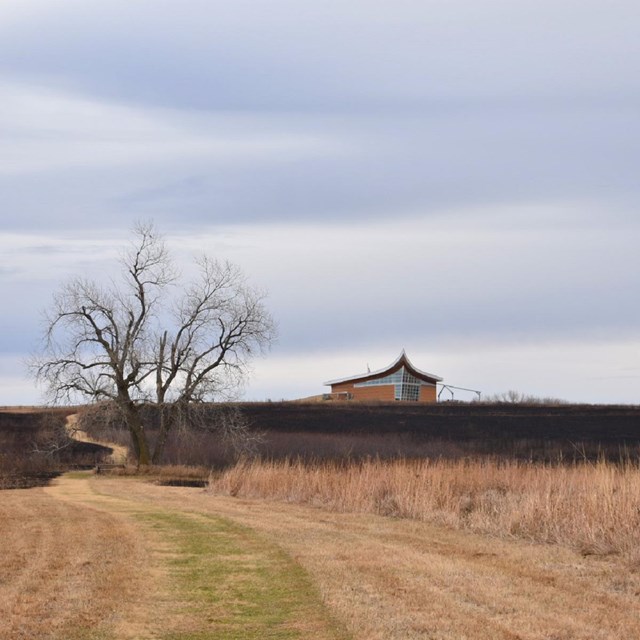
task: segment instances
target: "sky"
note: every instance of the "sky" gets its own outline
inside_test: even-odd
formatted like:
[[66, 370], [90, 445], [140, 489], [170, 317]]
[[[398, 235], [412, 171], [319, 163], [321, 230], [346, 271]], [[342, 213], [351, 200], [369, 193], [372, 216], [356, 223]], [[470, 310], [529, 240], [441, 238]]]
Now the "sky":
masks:
[[291, 399], [322, 393], [324, 381], [385, 367], [405, 348], [413, 364], [450, 384], [494, 394], [509, 390], [578, 402], [640, 404], [640, 42], [638, 1], [464, 0], [269, 0], [126, 0], [2, 0], [0, 16], [0, 405], [41, 403], [42, 393], [28, 376], [23, 362], [38, 348], [43, 312], [61, 283], [78, 274], [93, 278], [110, 271], [136, 220], [154, 220], [181, 265], [201, 253], [238, 263], [254, 285], [268, 291], [268, 306], [279, 327], [279, 338], [265, 357], [256, 359], [242, 396], [248, 400]]

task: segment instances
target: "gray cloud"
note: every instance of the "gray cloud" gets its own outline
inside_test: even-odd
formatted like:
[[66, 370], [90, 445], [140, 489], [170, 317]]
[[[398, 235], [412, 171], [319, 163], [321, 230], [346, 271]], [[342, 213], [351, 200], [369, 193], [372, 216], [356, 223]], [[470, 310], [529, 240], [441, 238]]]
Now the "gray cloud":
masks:
[[[383, 218], [392, 211], [434, 213], [446, 208], [466, 205], [579, 199], [613, 204], [609, 216], [625, 215], [640, 202], [635, 170], [640, 160], [640, 147], [635, 143], [640, 127], [632, 111], [584, 110], [579, 114], [565, 109], [506, 113], [499, 109], [473, 113], [443, 114], [434, 118], [410, 117], [383, 117], [327, 119], [320, 121], [298, 117], [287, 127], [280, 119], [246, 118], [247, 127], [271, 129], [275, 137], [271, 153], [235, 151], [233, 143], [220, 149], [216, 131], [202, 135], [201, 148], [176, 155], [173, 146], [139, 162], [128, 162], [125, 143], [121, 159], [104, 167], [79, 164], [15, 176], [0, 176], [5, 202], [5, 219], [10, 226], [86, 224], [99, 227], [109, 220], [119, 224], [140, 216], [153, 216], [169, 222], [177, 217], [183, 222], [312, 221], [321, 217], [328, 220]], [[289, 150], [287, 138], [318, 142], [306, 152]], [[61, 142], [57, 161], [66, 153]], [[184, 136], [190, 140], [195, 134], [189, 130]]]
[[569, 353], [577, 380], [592, 346], [605, 363], [602, 376], [612, 380], [637, 361], [638, 276], [640, 123], [640, 41], [636, 34], [640, 11], [637, 2], [481, 0], [477, 2], [353, 0], [303, 4], [296, 0], [213, 2], [208, 0], [89, 3], [82, 0], [10, 0], [0, 5], [0, 186], [2, 195], [0, 287], [11, 308], [3, 311], [0, 354], [26, 353], [37, 338], [37, 316], [59, 281], [75, 273], [105, 273], [133, 220], [152, 217], [169, 233], [182, 260], [188, 250], [207, 250], [240, 263], [268, 289], [282, 334], [273, 371], [287, 370], [314, 353], [344, 354], [380, 354], [380, 365], [402, 345], [425, 354], [432, 348], [445, 370], [448, 348], [456, 377], [465, 378], [463, 343], [469, 350], [468, 377], [477, 375], [488, 344], [533, 385], [517, 362], [527, 345], [546, 345], [546, 356]]
[[494, 0], [464, 3], [403, 1], [394, 3], [366, 0], [313, 4], [284, 0], [266, 3], [251, 1], [228, 3], [193, 0], [186, 4], [149, 0], [133, 3], [120, 0], [106, 4], [85, 3], [69, 0], [52, 4], [21, 0], [27, 6], [37, 7], [37, 11], [16, 11], [2, 34], [0, 50], [5, 72], [32, 75], [107, 98], [201, 109], [362, 109], [406, 105], [426, 105], [443, 100], [469, 100], [499, 97], [536, 98], [614, 95], [623, 95], [639, 81], [628, 78], [639, 50], [635, 29], [639, 11], [636, 3], [628, 1], [605, 5], [597, 1], [517, 3]]
[[[476, 212], [475, 223], [453, 213], [438, 220], [419, 218], [396, 219], [395, 223], [359, 223], [318, 227], [282, 226], [273, 231], [248, 232], [254, 240], [240, 248], [229, 247], [218, 249], [255, 273], [269, 290], [281, 324], [283, 336], [278, 350], [291, 353], [304, 348], [342, 348], [346, 350], [367, 346], [413, 342], [437, 343], [471, 335], [476, 342], [518, 343], [523, 340], [545, 341], [550, 335], [570, 341], [635, 335], [640, 303], [628, 293], [640, 285], [638, 271], [628, 268], [635, 263], [637, 239], [640, 233], [638, 222], [623, 229], [601, 226], [602, 212], [592, 211], [591, 223], [579, 228], [571, 224], [574, 213], [569, 208], [545, 206], [555, 225], [540, 220], [535, 208], [522, 210], [506, 207], [498, 217]], [[204, 235], [201, 242], [209, 248], [211, 241]]]

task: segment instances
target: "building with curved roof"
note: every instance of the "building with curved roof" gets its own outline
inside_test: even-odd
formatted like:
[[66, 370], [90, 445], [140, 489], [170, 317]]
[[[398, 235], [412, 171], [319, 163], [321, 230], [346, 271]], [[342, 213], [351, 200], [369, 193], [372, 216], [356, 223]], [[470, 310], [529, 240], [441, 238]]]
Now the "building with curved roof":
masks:
[[329, 381], [323, 384], [331, 387], [330, 397], [342, 399], [373, 401], [400, 401], [437, 402], [436, 384], [442, 381], [441, 377], [420, 370], [412, 364], [403, 350], [398, 358], [388, 366], [379, 370]]

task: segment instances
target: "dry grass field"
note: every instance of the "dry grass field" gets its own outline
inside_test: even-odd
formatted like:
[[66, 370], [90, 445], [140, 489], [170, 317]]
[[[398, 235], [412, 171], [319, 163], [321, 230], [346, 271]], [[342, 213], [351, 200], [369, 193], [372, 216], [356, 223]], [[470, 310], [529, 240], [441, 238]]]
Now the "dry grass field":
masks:
[[640, 637], [640, 573], [628, 555], [599, 550], [597, 556], [560, 544], [542, 544], [510, 536], [498, 537], [407, 518], [314, 506], [260, 498], [232, 497], [192, 488], [168, 487], [134, 478], [74, 474], [61, 477], [51, 488], [1, 492], [0, 536], [4, 540], [0, 589], [0, 637], [10, 639], [205, 638], [353, 638], [359, 640], [419, 639], [630, 640]]
[[617, 554], [640, 568], [640, 467], [637, 463], [613, 464], [608, 462], [563, 464], [538, 464], [480, 458], [469, 460], [372, 460], [353, 463], [323, 462], [312, 464], [296, 461], [245, 461], [211, 477], [210, 486], [213, 491], [228, 495], [307, 504], [338, 512], [361, 512], [430, 522], [448, 527], [497, 536], [568, 546], [584, 554]]

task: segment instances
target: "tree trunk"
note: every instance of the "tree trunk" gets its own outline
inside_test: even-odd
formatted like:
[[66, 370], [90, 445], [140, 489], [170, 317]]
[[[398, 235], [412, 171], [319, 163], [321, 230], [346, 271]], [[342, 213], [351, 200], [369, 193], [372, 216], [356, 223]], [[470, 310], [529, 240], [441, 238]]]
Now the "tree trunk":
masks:
[[163, 458], [165, 446], [169, 431], [173, 425], [174, 417], [174, 408], [163, 404], [159, 404], [158, 409], [160, 416], [160, 424], [158, 436], [155, 445], [152, 460], [154, 464], [159, 464]]
[[127, 400], [123, 409], [126, 420], [131, 436], [138, 467], [150, 465], [151, 461], [150, 453], [145, 430], [140, 415], [138, 406], [130, 400]]

